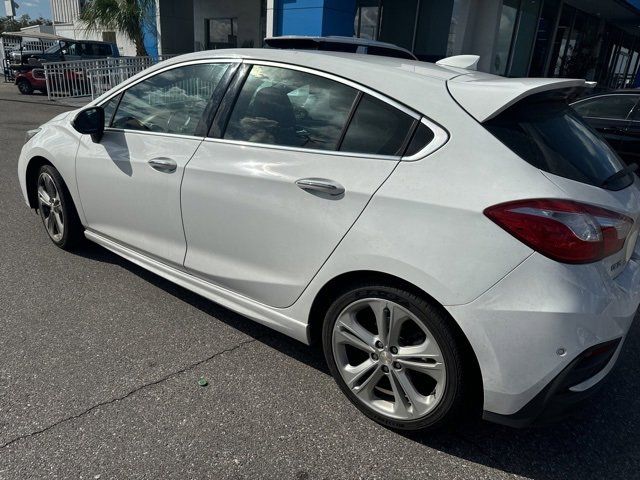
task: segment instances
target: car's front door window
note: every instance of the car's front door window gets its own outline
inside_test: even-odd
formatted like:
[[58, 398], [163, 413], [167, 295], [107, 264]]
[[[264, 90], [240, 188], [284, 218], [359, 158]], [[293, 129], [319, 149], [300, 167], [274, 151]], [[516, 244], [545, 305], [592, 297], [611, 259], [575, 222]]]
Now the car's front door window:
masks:
[[254, 65], [251, 70], [240, 93], [223, 138], [267, 144], [325, 150], [335, 150], [357, 93], [355, 89], [327, 78], [299, 71], [270, 66]]
[[141, 82], [126, 90], [110, 125], [114, 128], [177, 134], [194, 135], [213, 92], [230, 64], [214, 63], [216, 64], [194, 64], [165, 71]]

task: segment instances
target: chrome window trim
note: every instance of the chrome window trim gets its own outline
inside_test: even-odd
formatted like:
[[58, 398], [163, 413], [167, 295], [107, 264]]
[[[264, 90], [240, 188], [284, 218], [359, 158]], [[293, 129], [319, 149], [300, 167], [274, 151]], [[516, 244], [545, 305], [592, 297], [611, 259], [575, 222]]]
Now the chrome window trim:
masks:
[[333, 150], [325, 150], [297, 147], [261, 143], [229, 139], [206, 137], [203, 141], [211, 143], [219, 143], [258, 148], [263, 148], [313, 154], [319, 154], [361, 158], [366, 158], [397, 161], [402, 160], [400, 156], [383, 155], [373, 154], [365, 154], [354, 152], [345, 152]]
[[280, 62], [257, 60], [259, 59], [245, 59], [244, 64], [260, 65], [284, 68], [299, 71], [326, 78], [345, 85], [368, 94], [388, 104], [417, 120], [422, 116], [402, 104], [383, 95], [365, 86], [339, 76], [307, 67]]
[[442, 127], [405, 106], [367, 87], [342, 77], [310, 68], [293, 64], [255, 59], [249, 59], [226, 57], [193, 60], [174, 64], [153, 71], [133, 82], [114, 89], [112, 93], [95, 105], [101, 106], [113, 98], [148, 78], [172, 69], [191, 65], [217, 63], [243, 63], [284, 68], [300, 71], [332, 80], [368, 94], [377, 99], [384, 102], [408, 115], [413, 119], [418, 120], [432, 130], [434, 137], [423, 149], [412, 156], [384, 155], [305, 148], [217, 138], [169, 133], [107, 127], [105, 131], [142, 134], [187, 139], [192, 139], [215, 143], [222, 143], [261, 148], [276, 149], [287, 151], [300, 152], [358, 158], [364, 158], [399, 161], [415, 161], [432, 153], [445, 144], [449, 138], [448, 132]]
[[165, 132], [157, 132], [151, 131], [130, 129], [126, 129], [110, 127], [107, 127], [103, 130], [106, 132], [112, 132], [131, 133], [147, 135], [156, 136], [160, 136], [196, 140], [201, 141], [205, 138], [203, 136], [199, 136], [180, 134]]
[[200, 64], [223, 63], [239, 63], [239, 64], [243, 63], [243, 59], [235, 58], [212, 58], [208, 59], [201, 59], [172, 64], [162, 68], [155, 70], [140, 78], [134, 82], [119, 86], [113, 88], [114, 91], [98, 103], [89, 104], [93, 106], [102, 106], [112, 98], [145, 80], [151, 77], [169, 70], [181, 67]]
[[434, 134], [434, 138], [419, 151], [412, 155], [402, 157], [402, 161], [413, 161], [421, 159], [434, 152], [446, 144], [449, 139], [449, 134], [445, 129], [425, 117], [421, 117], [421, 123], [428, 127]]

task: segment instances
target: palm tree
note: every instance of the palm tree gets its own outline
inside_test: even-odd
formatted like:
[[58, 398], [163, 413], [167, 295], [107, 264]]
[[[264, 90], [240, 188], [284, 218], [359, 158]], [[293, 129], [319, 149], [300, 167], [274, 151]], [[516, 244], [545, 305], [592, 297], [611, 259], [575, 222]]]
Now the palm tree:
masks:
[[148, 56], [143, 40], [143, 25], [151, 20], [155, 0], [90, 0], [84, 6], [80, 15], [81, 20], [89, 30], [97, 31], [106, 29], [119, 31], [123, 33], [134, 42], [137, 56]]

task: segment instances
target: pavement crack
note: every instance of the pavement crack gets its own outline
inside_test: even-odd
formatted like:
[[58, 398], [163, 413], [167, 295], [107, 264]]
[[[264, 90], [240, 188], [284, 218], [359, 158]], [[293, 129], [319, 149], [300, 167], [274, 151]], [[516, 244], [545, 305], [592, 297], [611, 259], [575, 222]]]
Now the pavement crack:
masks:
[[62, 419], [41, 429], [25, 434], [16, 437], [3, 444], [0, 445], [0, 449], [4, 449], [21, 440], [42, 434], [62, 424], [82, 417], [96, 409], [124, 400], [142, 390], [159, 384], [197, 367], [221, 355], [232, 352], [249, 344], [259, 341], [259, 338], [252, 338], [252, 339], [241, 342], [233, 346], [215, 353], [203, 359], [190, 364], [178, 370], [172, 372], [156, 380], [139, 386], [121, 396], [97, 403], [81, 412]]

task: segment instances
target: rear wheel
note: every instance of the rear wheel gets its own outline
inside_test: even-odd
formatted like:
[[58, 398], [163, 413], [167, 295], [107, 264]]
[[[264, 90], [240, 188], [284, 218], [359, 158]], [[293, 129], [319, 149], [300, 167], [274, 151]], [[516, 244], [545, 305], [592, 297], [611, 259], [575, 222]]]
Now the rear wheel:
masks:
[[449, 324], [450, 320], [440, 309], [422, 298], [402, 289], [383, 286], [370, 286], [352, 289], [339, 297], [328, 309], [323, 326], [323, 345], [326, 359], [332, 374], [344, 393], [366, 415], [380, 424], [399, 430], [433, 430], [459, 419], [465, 413], [474, 410], [467, 408], [473, 401], [471, 394], [473, 382], [467, 365], [464, 346]]
[[17, 82], [17, 86], [21, 94], [27, 95], [31, 95], [32, 94], [34, 90], [31, 84], [28, 80], [22, 79]]
[[39, 171], [36, 185], [37, 191], [38, 210], [44, 226], [50, 239], [59, 247], [66, 250], [70, 250], [77, 246], [83, 239], [83, 229], [70, 194], [62, 178], [57, 170], [49, 165], [43, 165]]

